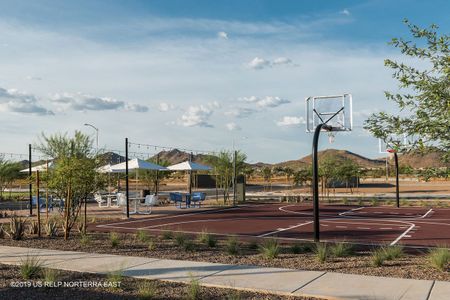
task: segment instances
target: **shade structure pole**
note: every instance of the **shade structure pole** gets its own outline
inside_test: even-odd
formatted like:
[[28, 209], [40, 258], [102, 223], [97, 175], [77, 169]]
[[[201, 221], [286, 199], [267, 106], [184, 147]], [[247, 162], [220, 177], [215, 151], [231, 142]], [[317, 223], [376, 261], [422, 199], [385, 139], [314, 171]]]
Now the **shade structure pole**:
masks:
[[[156, 176], [155, 191], [155, 195], [158, 195], [159, 189], [159, 170], [156, 170]], [[158, 152], [156, 159], [156, 164], [160, 165], [159, 164], [159, 158], [160, 154]]]
[[236, 206], [236, 193], [237, 189], [236, 185], [237, 181], [237, 168], [236, 163], [237, 157], [237, 153], [236, 149], [233, 153], [233, 206]]
[[129, 218], [129, 177], [128, 160], [129, 160], [128, 155], [128, 138], [125, 138], [125, 168], [126, 186], [126, 202], [127, 218]]
[[28, 173], [29, 177], [29, 214], [31, 217], [32, 213], [32, 199], [33, 195], [31, 179], [32, 173], [32, 146], [33, 145], [29, 144], [29, 160], [28, 165], [29, 169]]
[[320, 239], [320, 234], [319, 213], [319, 177], [318, 172], [319, 174], [318, 167], [318, 144], [320, 132], [323, 127], [327, 125], [323, 124], [319, 124], [316, 128], [314, 133], [312, 150], [313, 176], [313, 217], [314, 241], [319, 243]]
[[[192, 170], [189, 170], [189, 195], [193, 194], [192, 193]], [[193, 157], [193, 153], [191, 152], [189, 157], [189, 161], [192, 162]]]
[[399, 190], [399, 173], [398, 158], [397, 151], [395, 151], [394, 154], [395, 165], [396, 171], [396, 205], [398, 209], [400, 207]]
[[37, 211], [38, 232], [38, 237], [41, 237], [41, 232], [40, 215], [40, 199], [39, 195], [40, 191], [39, 190], [40, 186], [39, 182], [40, 178], [39, 177], [40, 173], [38, 169], [36, 172], [36, 193], [37, 199], [36, 203]]

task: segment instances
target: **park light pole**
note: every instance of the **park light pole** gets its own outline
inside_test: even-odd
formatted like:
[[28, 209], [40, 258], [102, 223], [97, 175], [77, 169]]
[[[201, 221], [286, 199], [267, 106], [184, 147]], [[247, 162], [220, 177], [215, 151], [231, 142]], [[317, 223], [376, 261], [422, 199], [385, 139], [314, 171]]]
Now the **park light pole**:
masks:
[[93, 128], [96, 132], [96, 152], [98, 152], [99, 148], [99, 129], [93, 125], [88, 123], [85, 123], [84, 126], [87, 126]]

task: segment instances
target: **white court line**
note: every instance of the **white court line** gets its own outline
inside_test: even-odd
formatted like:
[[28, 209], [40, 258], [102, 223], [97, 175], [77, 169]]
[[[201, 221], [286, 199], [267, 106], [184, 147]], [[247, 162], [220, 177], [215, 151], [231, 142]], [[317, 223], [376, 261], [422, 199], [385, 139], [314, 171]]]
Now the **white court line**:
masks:
[[429, 214], [434, 211], [431, 209], [430, 209], [422, 216], [418, 218], [422, 218], [422, 219], [428, 216], [428, 214]]
[[264, 234], [256, 236], [259, 237], [263, 237], [274, 234], [288, 230], [299, 227], [313, 223], [313, 221], [308, 221], [310, 222], [303, 223], [299, 225], [294, 226], [289, 228], [281, 229], [283, 230], [278, 230]]
[[342, 216], [348, 213], [354, 212], [355, 211], [360, 210], [366, 207], [358, 207], [360, 208], [355, 208], [344, 212], [337, 214], [341, 216]]
[[372, 228], [366, 227], [357, 227], [357, 229], [369, 230]]
[[380, 228], [380, 230], [392, 230], [392, 227], [387, 227], [385, 228]]
[[415, 224], [410, 224], [412, 225], [395, 240], [390, 244], [392, 246], [399, 242], [402, 238], [406, 236], [415, 226]]

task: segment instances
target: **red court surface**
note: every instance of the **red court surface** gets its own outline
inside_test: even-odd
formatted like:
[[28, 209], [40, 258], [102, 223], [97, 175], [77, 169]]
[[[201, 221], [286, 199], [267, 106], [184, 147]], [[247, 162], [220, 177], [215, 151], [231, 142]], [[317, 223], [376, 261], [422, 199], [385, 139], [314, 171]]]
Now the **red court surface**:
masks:
[[[304, 240], [313, 240], [312, 206], [296, 204], [259, 204], [211, 210], [185, 211], [180, 210], [180, 214], [165, 216], [151, 217], [142, 219], [118, 221], [96, 225], [94, 230], [101, 231], [134, 232], [138, 230], [145, 230], [150, 232], [159, 233], [166, 231], [181, 232], [195, 234], [204, 230], [212, 234], [227, 236], [232, 235], [249, 238], [267, 238], [272, 237], [287, 241]], [[450, 209], [438, 208], [410, 208], [375, 207], [331, 206], [326, 205], [320, 208], [321, 241], [344, 241], [362, 244], [401, 244], [407, 246], [450, 246]]]

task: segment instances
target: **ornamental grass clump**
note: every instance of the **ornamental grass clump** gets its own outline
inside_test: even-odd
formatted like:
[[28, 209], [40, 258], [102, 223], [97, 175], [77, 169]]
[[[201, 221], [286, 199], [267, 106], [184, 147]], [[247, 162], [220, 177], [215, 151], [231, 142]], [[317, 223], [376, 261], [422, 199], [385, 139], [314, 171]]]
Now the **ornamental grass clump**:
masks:
[[330, 247], [330, 253], [335, 257], [345, 257], [349, 256], [353, 254], [353, 245], [343, 242], [338, 242], [340, 243], [336, 243], [331, 246]]
[[379, 267], [383, 265], [386, 259], [386, 257], [385, 252], [383, 248], [377, 248], [373, 250], [371, 254], [371, 262], [372, 266], [377, 267]]
[[216, 247], [217, 243], [217, 239], [212, 235], [207, 232], [205, 230], [201, 232], [198, 237], [199, 242], [200, 242], [211, 248]]
[[225, 245], [227, 253], [231, 255], [238, 255], [240, 251], [240, 246], [238, 241], [236, 237], [232, 236], [226, 240], [226, 244]]
[[273, 259], [278, 257], [280, 253], [281, 249], [276, 239], [269, 239], [264, 241], [262, 245], [259, 247], [259, 251], [262, 255], [264, 257], [267, 259]]
[[25, 259], [21, 261], [20, 270], [22, 277], [25, 280], [38, 277], [40, 275], [42, 263], [38, 257], [32, 256], [27, 255]]
[[109, 236], [110, 241], [113, 248], [117, 248], [119, 246], [120, 242], [120, 238], [119, 234], [115, 232], [111, 232]]
[[383, 249], [385, 255], [385, 259], [389, 261], [392, 260], [400, 258], [404, 256], [404, 250], [402, 246], [398, 245], [394, 245], [392, 246], [383, 247]]
[[327, 261], [329, 255], [329, 251], [328, 247], [326, 243], [316, 243], [316, 246], [314, 251], [316, 256], [316, 259], [321, 263], [323, 263]]
[[141, 242], [143, 243], [147, 243], [149, 241], [149, 237], [146, 231], [142, 230], [138, 230], [136, 233], [135, 238]]
[[155, 298], [157, 291], [157, 286], [156, 282], [152, 281], [143, 281], [145, 282], [141, 282], [138, 286], [138, 299], [143, 300], [147, 300]]
[[450, 250], [446, 248], [437, 248], [431, 250], [428, 256], [429, 256], [429, 262], [432, 267], [443, 272], [447, 270], [450, 262]]

